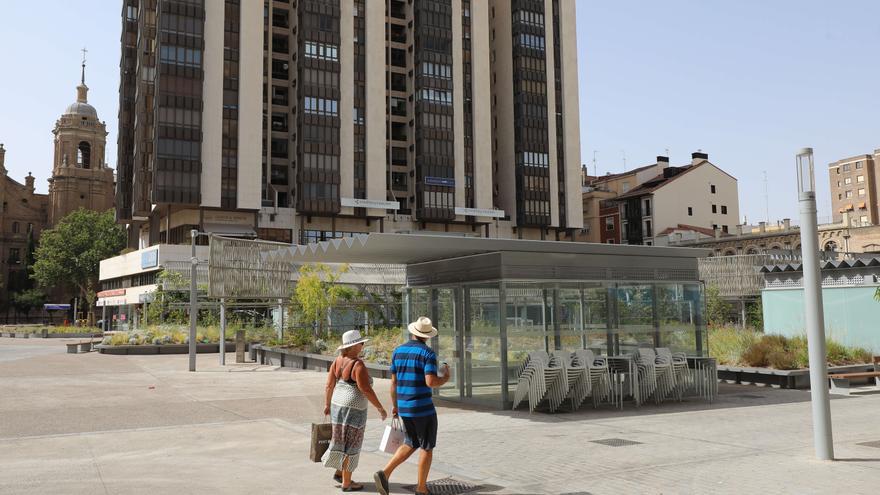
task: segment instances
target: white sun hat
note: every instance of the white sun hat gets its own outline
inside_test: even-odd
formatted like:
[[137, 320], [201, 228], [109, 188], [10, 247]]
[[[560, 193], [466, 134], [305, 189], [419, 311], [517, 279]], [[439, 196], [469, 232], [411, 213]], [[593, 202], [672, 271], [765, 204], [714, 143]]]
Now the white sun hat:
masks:
[[342, 337], [342, 345], [337, 348], [337, 351], [362, 343], [364, 343], [370, 340], [363, 338], [359, 330], [351, 330], [344, 333]]
[[426, 317], [419, 317], [417, 321], [413, 322], [408, 325], [408, 331], [417, 337], [426, 338], [432, 338], [438, 335], [438, 330], [432, 326], [432, 321]]

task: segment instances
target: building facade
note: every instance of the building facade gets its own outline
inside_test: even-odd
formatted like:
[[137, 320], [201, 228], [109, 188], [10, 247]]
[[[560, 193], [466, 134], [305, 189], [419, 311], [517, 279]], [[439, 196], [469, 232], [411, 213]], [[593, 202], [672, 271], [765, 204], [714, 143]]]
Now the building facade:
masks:
[[123, 6], [117, 218], [129, 226], [130, 247], [185, 242], [190, 228], [229, 234], [246, 234], [284, 242], [304, 243], [358, 233], [438, 231], [478, 236], [571, 239], [582, 228], [575, 18], [575, 2], [554, 0], [493, 1], [453, 0], [402, 1], [332, 0], [278, 1], [126, 0]]
[[[584, 190], [584, 209], [588, 210], [589, 202], [595, 202], [597, 198], [604, 202], [605, 208], [600, 209], [598, 223], [607, 226], [604, 235], [592, 234], [591, 243], [603, 238], [605, 242], [653, 245], [658, 243], [665, 244], [666, 236], [672, 231], [685, 227], [695, 231], [712, 232], [716, 229], [725, 234], [732, 230], [739, 222], [737, 180], [709, 161], [706, 153], [694, 152], [691, 163], [681, 166], [670, 166], [668, 157], [658, 155], [656, 163], [624, 173], [597, 177]], [[610, 235], [615, 222], [620, 223], [614, 235]]]
[[880, 180], [880, 149], [876, 149], [872, 154], [859, 155], [842, 159], [828, 165], [832, 210], [832, 218], [834, 223], [841, 223], [845, 214], [852, 218], [850, 222], [863, 226], [875, 225], [879, 223], [878, 210], [880, 206], [880, 191], [878, 191], [878, 180]]

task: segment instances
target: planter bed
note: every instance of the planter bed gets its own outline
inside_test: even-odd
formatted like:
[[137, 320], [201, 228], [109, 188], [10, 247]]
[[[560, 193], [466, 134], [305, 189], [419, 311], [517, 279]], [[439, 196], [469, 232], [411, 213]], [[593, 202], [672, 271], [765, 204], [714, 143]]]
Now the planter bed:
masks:
[[45, 334], [41, 333], [6, 332], [1, 332], [0, 336], [14, 338], [98, 338], [102, 337], [102, 333], [49, 333]]
[[[103, 354], [124, 355], [144, 355], [167, 354], [187, 354], [189, 351], [189, 344], [165, 344], [161, 345], [146, 344], [142, 345], [97, 345], [93, 347]], [[219, 344], [200, 344], [196, 345], [197, 353], [219, 353]], [[227, 341], [226, 346], [226, 352], [235, 352], [235, 343]]]
[[[336, 356], [307, 353], [307, 352], [276, 347], [270, 347], [257, 344], [252, 347], [251, 352], [256, 354], [256, 361], [261, 364], [317, 371], [328, 371]], [[369, 375], [375, 378], [383, 378], [390, 379], [391, 375], [389, 366], [370, 363], [366, 363]]]
[[[746, 383], [770, 385], [788, 389], [810, 389], [809, 369], [785, 370], [779, 370], [768, 368], [757, 368], [717, 365], [718, 375], [719, 380], [731, 381], [738, 384]], [[851, 373], [875, 370], [871, 364], [860, 364], [858, 365], [834, 366], [828, 368], [828, 373]], [[866, 378], [865, 383], [869, 383]]]

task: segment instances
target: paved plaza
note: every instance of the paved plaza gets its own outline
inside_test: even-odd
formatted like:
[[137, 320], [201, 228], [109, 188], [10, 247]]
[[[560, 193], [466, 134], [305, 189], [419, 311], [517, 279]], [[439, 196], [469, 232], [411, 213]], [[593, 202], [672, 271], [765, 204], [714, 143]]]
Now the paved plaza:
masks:
[[[96, 354], [66, 354], [62, 339], [0, 339], [0, 493], [83, 494], [246, 493], [319, 494], [340, 492], [331, 471], [308, 461], [310, 422], [319, 420], [325, 374], [251, 365], [219, 366], [217, 354], [199, 355], [199, 373], [187, 373], [187, 356], [113, 356]], [[553, 415], [479, 410], [443, 403], [440, 409], [440, 435], [431, 479], [463, 482], [482, 487], [469, 493], [518, 494], [637, 494], [717, 493], [874, 494], [880, 485], [880, 395], [833, 399], [836, 463], [813, 460], [809, 392], [722, 384], [720, 399], [711, 406], [693, 398], [680, 404], [648, 405], [636, 410], [628, 403], [622, 412], [606, 408]], [[389, 456], [375, 452], [383, 426], [371, 408], [361, 464], [354, 477], [374, 493], [370, 473], [384, 465]], [[415, 464], [407, 463], [392, 478], [392, 493], [405, 493], [416, 477]], [[387, 402], [388, 380], [376, 380], [377, 393]]]

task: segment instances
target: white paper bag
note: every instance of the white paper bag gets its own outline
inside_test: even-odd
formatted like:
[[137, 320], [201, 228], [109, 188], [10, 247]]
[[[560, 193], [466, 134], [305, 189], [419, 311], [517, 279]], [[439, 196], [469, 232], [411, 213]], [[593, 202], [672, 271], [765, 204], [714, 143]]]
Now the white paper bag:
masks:
[[400, 446], [404, 444], [406, 436], [403, 426], [399, 418], [395, 417], [392, 420], [390, 425], [386, 425], [379, 447], [379, 451], [394, 455]]

